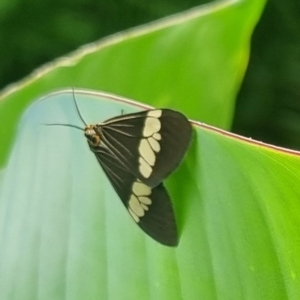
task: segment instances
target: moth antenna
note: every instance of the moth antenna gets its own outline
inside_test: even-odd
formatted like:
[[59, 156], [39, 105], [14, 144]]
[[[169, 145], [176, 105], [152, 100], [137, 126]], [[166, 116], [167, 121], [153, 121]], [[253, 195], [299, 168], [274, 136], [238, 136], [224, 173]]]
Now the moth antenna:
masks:
[[85, 126], [89, 126], [88, 125], [85, 121], [83, 117], [80, 112], [78, 105], [75, 98], [75, 92], [74, 88], [72, 88], [73, 94], [73, 98], [76, 109], [79, 116], [81, 120], [85, 125]]
[[[60, 126], [71, 127], [79, 130], [84, 131], [84, 129], [78, 126], [70, 124], [60, 123], [41, 123], [42, 125], [51, 126]], [[81, 120], [85, 125], [86, 126], [88, 126], [84, 119], [83, 118], [81, 114], [77, 103], [75, 97], [75, 92], [74, 88], [72, 88], [73, 94], [72, 92], [73, 98], [77, 112]]]
[[70, 127], [81, 130], [82, 131], [84, 131], [84, 129], [78, 126], [70, 124], [58, 123], [49, 123], [51, 124], [45, 123], [41, 123], [42, 125], [51, 126], [61, 126]]

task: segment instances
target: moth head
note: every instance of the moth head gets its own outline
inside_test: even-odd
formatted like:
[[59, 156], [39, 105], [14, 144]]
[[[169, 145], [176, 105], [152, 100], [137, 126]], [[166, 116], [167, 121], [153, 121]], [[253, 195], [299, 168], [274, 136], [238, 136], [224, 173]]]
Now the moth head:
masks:
[[101, 141], [100, 138], [100, 136], [96, 127], [94, 126], [96, 125], [87, 125], [84, 130], [84, 134], [86, 137], [90, 146], [95, 147], [99, 146]]

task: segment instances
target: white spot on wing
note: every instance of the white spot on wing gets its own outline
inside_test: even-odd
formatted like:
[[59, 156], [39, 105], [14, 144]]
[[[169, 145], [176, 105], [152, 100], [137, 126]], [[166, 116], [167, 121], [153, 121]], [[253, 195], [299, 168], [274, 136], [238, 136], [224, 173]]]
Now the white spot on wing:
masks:
[[151, 167], [143, 158], [144, 157], [139, 157], [139, 169], [140, 173], [144, 176], [142, 177], [149, 178], [152, 172], [152, 168]]
[[159, 133], [154, 133], [153, 135], [153, 139], [154, 138], [157, 140], [161, 140], [161, 134]]
[[145, 212], [138, 199], [135, 195], [132, 194], [129, 201], [129, 206], [132, 211], [139, 217], [140, 217], [144, 216]]
[[147, 116], [151, 117], [155, 117], [157, 118], [161, 117], [162, 113], [162, 110], [150, 110], [152, 111], [148, 111]]
[[148, 211], [149, 209], [150, 208], [146, 205], [142, 203], [140, 203], [142, 208], [145, 210], [143, 211]]
[[139, 153], [145, 160], [150, 166], [154, 166], [156, 158], [154, 153], [147, 139], [142, 139], [139, 146]]
[[152, 136], [153, 134], [158, 132], [161, 128], [161, 123], [159, 119], [153, 117], [150, 117], [146, 118], [143, 130], [143, 136], [146, 137]]
[[152, 204], [152, 202], [150, 198], [141, 196], [142, 197], [138, 197], [139, 201], [144, 204], [148, 205]]
[[133, 186], [132, 187], [132, 191], [135, 195], [140, 196], [147, 196], [151, 194], [151, 189], [150, 187], [146, 185], [141, 182], [136, 182], [138, 181], [134, 182]]
[[159, 152], [160, 150], [160, 145], [158, 141], [152, 137], [149, 137], [148, 140], [152, 148], [155, 152]]

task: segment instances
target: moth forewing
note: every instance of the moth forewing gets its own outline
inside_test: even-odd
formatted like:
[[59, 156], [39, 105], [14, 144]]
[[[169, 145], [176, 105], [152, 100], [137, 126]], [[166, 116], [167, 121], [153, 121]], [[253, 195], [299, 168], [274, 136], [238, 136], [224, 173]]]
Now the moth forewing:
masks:
[[192, 131], [191, 125], [184, 115], [178, 112], [167, 109], [156, 109], [133, 114], [127, 115], [111, 119], [103, 123], [102, 128], [102, 142], [111, 149], [118, 159], [123, 162], [132, 173], [143, 182], [152, 187], [156, 186], [172, 172], [175, 170], [182, 160], [188, 148], [191, 139]]
[[[143, 177], [143, 181], [151, 186], [155, 186], [176, 169], [183, 159], [189, 146], [192, 133], [192, 129], [188, 119], [180, 113], [172, 110], [164, 109], [162, 112], [161, 117], [157, 119], [160, 123], [160, 130], [156, 131], [153, 130], [153, 134], [147, 137], [146, 134], [141, 143], [143, 143], [140, 148], [140, 155], [147, 163], [147, 165], [151, 166], [152, 172], [143, 172], [143, 165], [139, 165], [139, 171]], [[144, 131], [150, 131], [145, 126]], [[152, 157], [154, 153], [155, 158]]]

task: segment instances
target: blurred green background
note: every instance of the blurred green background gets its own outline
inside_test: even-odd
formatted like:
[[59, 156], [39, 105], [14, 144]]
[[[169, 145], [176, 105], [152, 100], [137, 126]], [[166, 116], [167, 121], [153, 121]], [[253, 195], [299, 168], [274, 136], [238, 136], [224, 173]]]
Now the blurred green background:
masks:
[[[1, 0], [0, 5], [0, 66], [0, 89], [24, 77], [43, 64], [68, 53], [87, 43], [92, 42], [108, 35], [176, 13], [209, 1], [181, 0], [150, 1], [142, 0], [109, 0], [105, 1], [85, 0], [67, 0], [63, 1], [53, 0], [38, 1], [12, 0]], [[283, 2], [278, 0], [270, 0], [254, 33], [252, 42], [249, 66], [237, 100], [236, 113], [233, 125], [233, 131], [242, 135], [274, 144], [300, 150], [300, 2], [296, 0], [288, 0]]]

